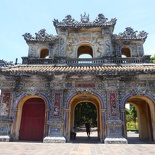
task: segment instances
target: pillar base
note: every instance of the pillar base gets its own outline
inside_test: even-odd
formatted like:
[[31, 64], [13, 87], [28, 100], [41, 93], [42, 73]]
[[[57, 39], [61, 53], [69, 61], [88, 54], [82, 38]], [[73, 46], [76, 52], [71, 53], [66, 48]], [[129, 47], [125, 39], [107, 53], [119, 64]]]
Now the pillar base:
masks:
[[105, 138], [104, 143], [107, 144], [128, 144], [128, 143], [127, 139], [123, 138], [124, 137], [120, 138], [107, 138], [109, 137]]
[[9, 142], [10, 140], [10, 136], [6, 135], [2, 136], [1, 134], [0, 138], [0, 142]]
[[43, 143], [66, 143], [66, 141], [65, 137], [46, 137], [43, 139]]

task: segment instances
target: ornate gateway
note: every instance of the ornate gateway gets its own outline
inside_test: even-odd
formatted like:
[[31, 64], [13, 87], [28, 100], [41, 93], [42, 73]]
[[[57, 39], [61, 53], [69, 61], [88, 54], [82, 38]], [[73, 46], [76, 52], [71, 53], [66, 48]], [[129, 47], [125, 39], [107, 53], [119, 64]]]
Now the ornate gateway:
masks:
[[[19, 140], [25, 140], [28, 136], [28, 140], [41, 140], [46, 143], [55, 142], [70, 142], [70, 132], [74, 125], [75, 119], [74, 115], [76, 106], [80, 103], [85, 102], [90, 102], [96, 107], [97, 115], [98, 139], [104, 143], [128, 143], [127, 139], [127, 135], [125, 111], [125, 104], [128, 103], [135, 105], [138, 111], [139, 133], [140, 137], [155, 140], [155, 81], [155, 65], [150, 62], [150, 56], [144, 54], [143, 44], [147, 37], [147, 33], [143, 30], [139, 32], [130, 27], [126, 27], [125, 31], [118, 34], [113, 34], [114, 29], [117, 19], [113, 18], [109, 21], [103, 14], [99, 14], [94, 21], [90, 21], [90, 16], [85, 13], [81, 17], [81, 21], [77, 21], [69, 14], [61, 21], [54, 19], [53, 24], [57, 32], [56, 36], [46, 33], [46, 29], [42, 29], [34, 36], [27, 32], [23, 36], [29, 48], [27, 57], [22, 57], [22, 64], [18, 64], [8, 63], [2, 60], [0, 62], [0, 87], [1, 91], [0, 98], [0, 141]], [[31, 124], [32, 128], [29, 126]]]

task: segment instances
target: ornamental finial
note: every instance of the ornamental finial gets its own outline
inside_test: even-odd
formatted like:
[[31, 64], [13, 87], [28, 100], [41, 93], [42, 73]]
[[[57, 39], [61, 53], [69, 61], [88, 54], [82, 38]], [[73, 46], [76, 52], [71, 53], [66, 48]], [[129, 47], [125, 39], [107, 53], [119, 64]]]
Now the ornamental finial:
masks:
[[81, 13], [81, 22], [84, 23], [88, 23], [89, 21], [89, 13], [87, 16], [85, 11], [83, 16]]

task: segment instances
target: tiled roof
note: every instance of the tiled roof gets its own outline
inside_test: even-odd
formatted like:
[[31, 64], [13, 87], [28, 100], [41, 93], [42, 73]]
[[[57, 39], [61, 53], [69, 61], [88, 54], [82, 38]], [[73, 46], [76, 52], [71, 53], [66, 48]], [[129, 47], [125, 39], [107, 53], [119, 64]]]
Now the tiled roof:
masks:
[[93, 73], [110, 74], [114, 74], [131, 73], [143, 73], [141, 74], [154, 73], [155, 75], [155, 64], [141, 64], [136, 65], [113, 65], [95, 66], [63, 66], [45, 65], [20, 65], [9, 67], [7, 67], [1, 68], [0, 72], [3, 73], [13, 74], [17, 74], [34, 73], [32, 74], [39, 73], [55, 73], [53, 72], [62, 73]]

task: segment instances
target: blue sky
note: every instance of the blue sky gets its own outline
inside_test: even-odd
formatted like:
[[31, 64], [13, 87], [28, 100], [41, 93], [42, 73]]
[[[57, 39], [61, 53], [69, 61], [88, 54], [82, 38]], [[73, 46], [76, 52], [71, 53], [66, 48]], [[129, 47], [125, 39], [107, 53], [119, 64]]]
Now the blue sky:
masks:
[[124, 31], [126, 27], [132, 27], [135, 31], [137, 30], [138, 32], [144, 30], [149, 33], [145, 43], [144, 44], [144, 49], [145, 55], [155, 55], [155, 0], [93, 0], [41, 0], [0, 0], [0, 59], [8, 61], [12, 61], [14, 62], [17, 57], [19, 63], [22, 62], [21, 57], [28, 55], [28, 46], [22, 36], [26, 32], [30, 33], [34, 36], [40, 29], [45, 28], [47, 33], [51, 34], [56, 35], [56, 32], [52, 22], [54, 18], [60, 21], [65, 18], [66, 15], [70, 14], [75, 20], [80, 21], [80, 15], [86, 13], [90, 15], [90, 21], [94, 21], [99, 13], [103, 13], [108, 20], [111, 20], [111, 18], [117, 18], [117, 22], [115, 28], [114, 33], [117, 34]]

